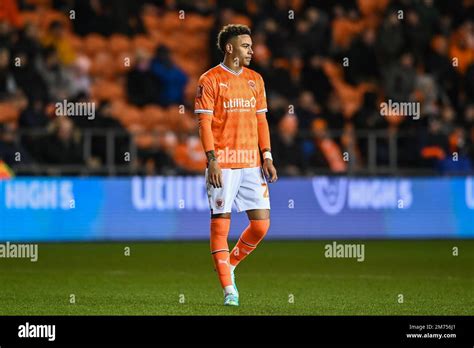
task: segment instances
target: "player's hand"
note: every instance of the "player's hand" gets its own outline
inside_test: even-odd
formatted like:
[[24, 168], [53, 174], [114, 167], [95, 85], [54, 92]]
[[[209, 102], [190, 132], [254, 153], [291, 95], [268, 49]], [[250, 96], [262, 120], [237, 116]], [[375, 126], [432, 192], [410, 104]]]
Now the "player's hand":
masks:
[[208, 182], [215, 188], [221, 188], [222, 186], [223, 181], [222, 176], [222, 171], [217, 161], [218, 160], [211, 160], [210, 162], [209, 160], [208, 171]]
[[276, 182], [278, 178], [276, 169], [273, 164], [273, 161], [270, 159], [265, 159], [263, 165], [263, 170], [265, 175], [267, 179], [270, 183]]

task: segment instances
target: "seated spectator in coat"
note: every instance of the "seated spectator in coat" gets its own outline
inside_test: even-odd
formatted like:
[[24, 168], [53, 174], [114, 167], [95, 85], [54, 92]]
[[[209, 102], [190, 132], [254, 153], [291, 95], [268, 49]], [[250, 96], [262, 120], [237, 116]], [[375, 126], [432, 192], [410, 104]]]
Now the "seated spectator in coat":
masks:
[[274, 133], [271, 144], [272, 144], [272, 151], [279, 167], [279, 171], [284, 175], [298, 175], [302, 173], [304, 168], [304, 160], [302, 150], [302, 140], [298, 135], [298, 118], [293, 114], [286, 114], [279, 122], [276, 134]]
[[59, 59], [62, 64], [68, 65], [72, 64], [75, 60], [76, 56], [75, 52], [67, 35], [67, 31], [63, 23], [59, 21], [53, 21], [50, 25], [46, 34], [42, 39], [41, 42], [44, 47], [53, 47], [57, 52]]
[[82, 145], [77, 133], [75, 131], [74, 125], [71, 119], [66, 116], [58, 116], [57, 118], [53, 123], [53, 132], [47, 139], [44, 144], [43, 154], [44, 158], [47, 163], [61, 165], [84, 164], [82, 153]]
[[126, 86], [128, 99], [133, 105], [142, 106], [149, 104], [154, 103], [155, 99], [158, 94], [157, 81], [150, 69], [151, 60], [147, 52], [143, 50], [137, 50], [135, 64], [131, 70], [127, 74]]
[[159, 46], [151, 64], [151, 70], [154, 75], [159, 81], [159, 89], [157, 101], [159, 105], [166, 106], [174, 104], [184, 104], [184, 91], [188, 78], [184, 72], [174, 63], [170, 55], [169, 49], [165, 46]]
[[8, 122], [10, 123], [0, 124], [0, 159], [3, 159], [4, 162], [10, 166], [21, 165], [25, 165], [32, 164], [33, 160], [30, 155], [28, 151], [20, 144], [16, 140], [16, 135], [17, 125], [13, 122]]

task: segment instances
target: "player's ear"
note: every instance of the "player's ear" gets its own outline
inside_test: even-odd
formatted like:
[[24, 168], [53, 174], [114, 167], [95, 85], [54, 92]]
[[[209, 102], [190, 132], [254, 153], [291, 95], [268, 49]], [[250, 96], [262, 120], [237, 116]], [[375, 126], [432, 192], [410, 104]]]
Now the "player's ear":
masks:
[[226, 53], [227, 53], [231, 54], [233, 50], [233, 47], [231, 43], [227, 43], [225, 47], [226, 47]]

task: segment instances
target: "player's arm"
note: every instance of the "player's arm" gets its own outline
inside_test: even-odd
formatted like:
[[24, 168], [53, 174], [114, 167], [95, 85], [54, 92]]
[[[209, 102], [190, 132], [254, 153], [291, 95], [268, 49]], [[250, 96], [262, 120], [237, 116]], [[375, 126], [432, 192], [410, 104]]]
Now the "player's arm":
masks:
[[263, 79], [260, 76], [259, 83], [259, 92], [257, 106], [257, 125], [258, 141], [259, 147], [263, 157], [264, 162], [262, 166], [265, 175], [268, 179], [270, 183], [274, 182], [278, 179], [276, 169], [273, 164], [273, 158], [271, 152], [271, 148], [270, 135], [268, 123], [266, 117], [267, 108], [265, 88], [264, 87]]
[[270, 183], [274, 182], [278, 179], [276, 169], [273, 164], [273, 158], [271, 152], [271, 148], [269, 128], [265, 113], [263, 112], [257, 114], [258, 141], [260, 150], [261, 150], [264, 161], [263, 166], [263, 170]]
[[219, 166], [215, 152], [214, 139], [212, 131], [212, 121], [214, 109], [214, 93], [212, 85], [209, 78], [201, 77], [198, 84], [198, 89], [195, 101], [195, 112], [199, 117], [199, 133], [203, 148], [206, 154], [208, 165], [208, 182], [214, 187], [222, 187], [222, 172]]

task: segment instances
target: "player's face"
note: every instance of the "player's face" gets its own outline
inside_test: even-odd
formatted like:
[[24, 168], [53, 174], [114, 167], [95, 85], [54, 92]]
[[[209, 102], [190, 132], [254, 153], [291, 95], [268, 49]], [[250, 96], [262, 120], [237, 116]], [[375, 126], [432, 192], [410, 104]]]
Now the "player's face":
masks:
[[252, 48], [252, 38], [248, 35], [239, 35], [235, 40], [234, 51], [234, 55], [233, 60], [239, 64], [239, 66], [248, 66], [252, 58], [253, 53]]

